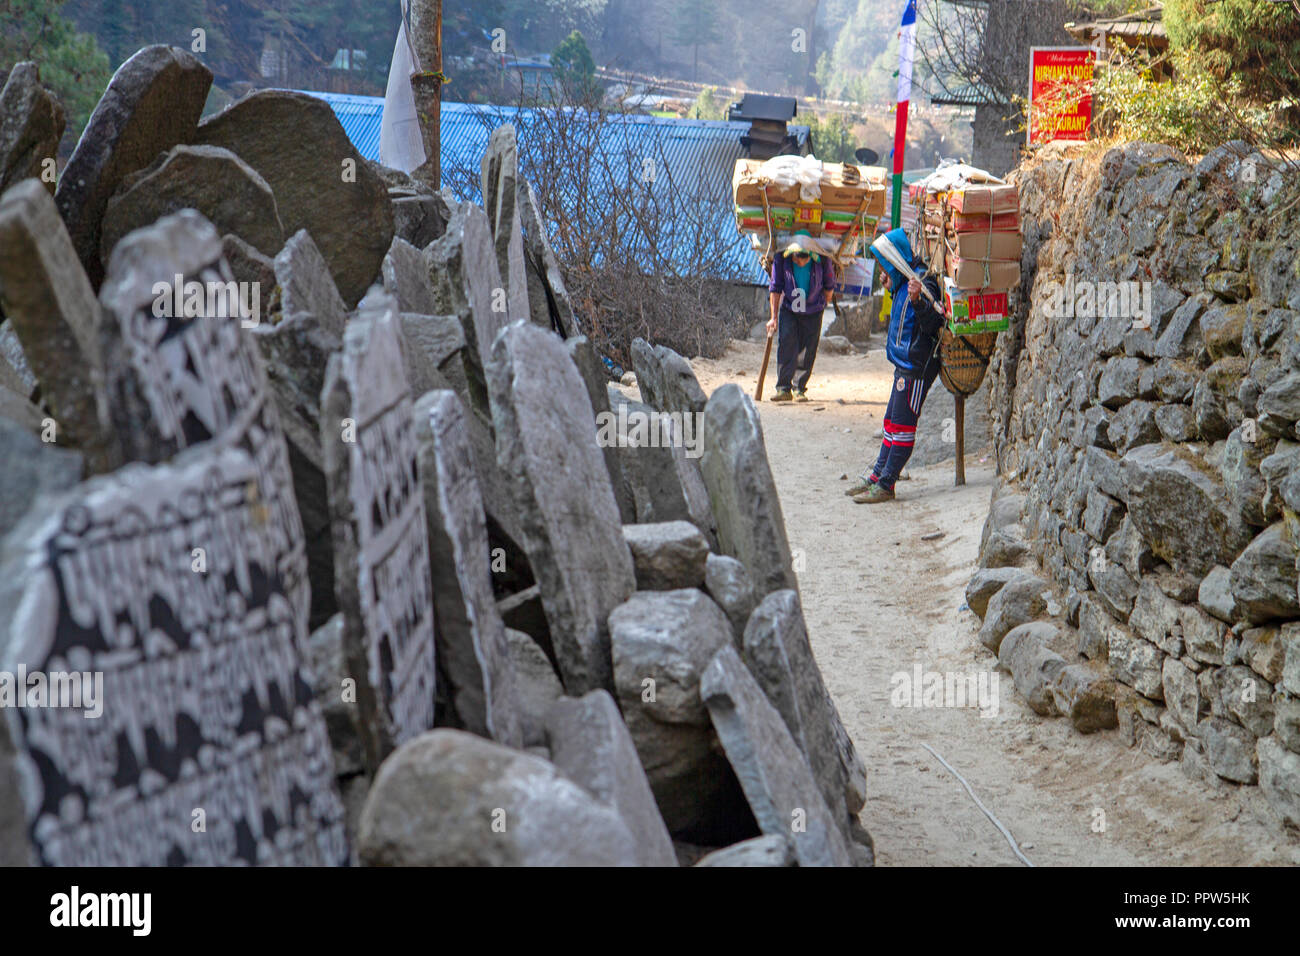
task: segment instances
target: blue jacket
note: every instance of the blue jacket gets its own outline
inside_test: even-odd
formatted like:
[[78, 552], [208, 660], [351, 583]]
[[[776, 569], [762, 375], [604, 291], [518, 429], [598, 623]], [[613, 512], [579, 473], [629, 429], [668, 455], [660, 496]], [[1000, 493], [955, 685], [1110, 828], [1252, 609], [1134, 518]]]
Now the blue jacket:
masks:
[[[924, 375], [926, 366], [935, 354], [940, 332], [945, 321], [943, 313], [936, 309], [922, 294], [914, 304], [908, 299], [906, 278], [880, 256], [875, 256], [889, 278], [892, 302], [886, 349], [887, 359], [905, 376], [919, 377]], [[913, 254], [904, 230], [900, 228], [887, 232], [886, 237], [920, 276], [924, 271], [924, 264]], [[936, 300], [940, 300], [940, 290], [937, 278], [930, 276], [922, 280]]]
[[[825, 299], [824, 290], [835, 291], [834, 267], [829, 256], [822, 255], [818, 260], [810, 261], [810, 287], [801, 314], [810, 314], [822, 311], [825, 307]], [[776, 257], [772, 264], [769, 286], [769, 293], [782, 293], [784, 297], [782, 304], [783, 308], [794, 311], [796, 285], [793, 272], [793, 263], [791, 258], [781, 254]]]

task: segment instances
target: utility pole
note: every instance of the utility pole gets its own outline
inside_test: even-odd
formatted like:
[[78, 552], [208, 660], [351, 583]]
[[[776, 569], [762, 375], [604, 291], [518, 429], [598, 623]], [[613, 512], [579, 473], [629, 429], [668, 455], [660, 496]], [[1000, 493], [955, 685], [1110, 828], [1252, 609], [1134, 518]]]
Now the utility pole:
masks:
[[446, 79], [442, 71], [442, 0], [410, 0], [410, 18], [408, 33], [417, 59], [418, 71], [411, 78], [412, 88], [426, 159], [426, 163], [413, 172], [413, 178], [424, 182], [437, 191], [441, 186], [440, 161], [440, 117], [441, 89]]

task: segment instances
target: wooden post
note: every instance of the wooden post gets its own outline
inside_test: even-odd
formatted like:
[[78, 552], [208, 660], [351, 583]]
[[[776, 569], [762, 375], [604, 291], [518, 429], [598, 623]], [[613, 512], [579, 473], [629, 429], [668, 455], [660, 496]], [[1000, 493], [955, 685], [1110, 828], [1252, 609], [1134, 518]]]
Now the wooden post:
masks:
[[413, 172], [413, 178], [425, 183], [435, 190], [441, 189], [440, 154], [440, 110], [441, 88], [445, 79], [442, 69], [442, 0], [411, 0], [411, 42], [417, 58], [419, 71], [411, 79], [416, 111], [419, 118], [422, 141], [426, 156], [426, 163]]
[[956, 428], [955, 441], [955, 486], [961, 486], [966, 483], [964, 465], [964, 411], [965, 395], [955, 395], [955, 422]]

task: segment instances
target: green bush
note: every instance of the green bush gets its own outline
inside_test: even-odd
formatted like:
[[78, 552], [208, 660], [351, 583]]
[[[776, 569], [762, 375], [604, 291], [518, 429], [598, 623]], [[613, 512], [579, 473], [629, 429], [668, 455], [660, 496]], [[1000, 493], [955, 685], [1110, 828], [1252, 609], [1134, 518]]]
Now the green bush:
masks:
[[1165, 0], [1162, 17], [1174, 51], [1193, 57], [1219, 79], [1238, 78], [1253, 97], [1266, 102], [1300, 97], [1300, 15], [1290, 3], [1263, 0]]

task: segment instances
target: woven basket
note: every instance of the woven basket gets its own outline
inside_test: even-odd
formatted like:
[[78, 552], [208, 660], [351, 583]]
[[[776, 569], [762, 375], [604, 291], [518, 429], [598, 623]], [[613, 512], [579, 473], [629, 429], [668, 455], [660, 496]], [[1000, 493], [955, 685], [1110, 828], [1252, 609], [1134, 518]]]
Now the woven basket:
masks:
[[984, 377], [997, 340], [997, 332], [988, 332], [957, 336], [946, 328], [941, 332], [940, 347], [941, 366], [940, 377], [947, 389], [955, 395], [969, 396], [977, 391]]

